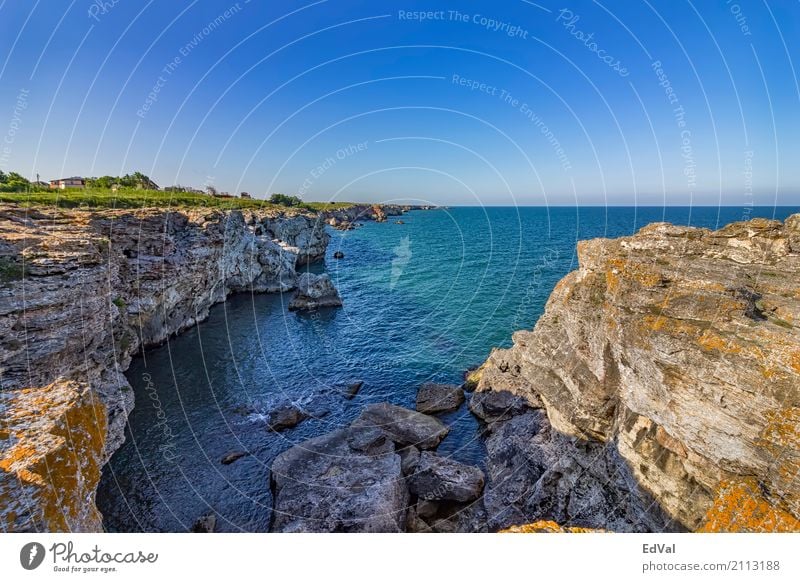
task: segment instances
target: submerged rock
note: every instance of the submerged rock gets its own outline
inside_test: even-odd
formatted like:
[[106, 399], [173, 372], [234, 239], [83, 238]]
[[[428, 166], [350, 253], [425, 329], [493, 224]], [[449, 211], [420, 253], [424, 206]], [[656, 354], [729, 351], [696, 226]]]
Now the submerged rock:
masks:
[[362, 387], [364, 383], [363, 381], [356, 381], [349, 385], [345, 390], [345, 397], [348, 399], [352, 399], [358, 394]]
[[416, 401], [416, 410], [422, 413], [430, 414], [455, 410], [464, 402], [464, 394], [461, 388], [455, 385], [427, 383], [422, 385], [417, 394]]
[[298, 279], [295, 294], [288, 306], [289, 310], [307, 310], [311, 311], [327, 307], [337, 307], [342, 306], [342, 301], [336, 289], [327, 274], [316, 275], [316, 274], [305, 272]]
[[279, 455], [273, 462], [270, 473], [274, 492], [274, 508], [271, 532], [405, 532], [408, 491], [402, 474], [400, 456], [395, 453], [394, 444], [377, 430], [371, 434], [357, 428], [347, 428], [304, 442]]
[[227, 454], [222, 458], [220, 462], [224, 465], [228, 465], [244, 457], [249, 455], [251, 453], [244, 451], [236, 451]]
[[285, 405], [271, 411], [268, 418], [268, 428], [273, 431], [278, 432], [295, 426], [310, 416], [306, 412], [293, 405]]
[[380, 429], [393, 441], [401, 447], [412, 445], [422, 449], [435, 449], [449, 432], [449, 428], [437, 419], [420, 413], [397, 406], [385, 403], [368, 405], [357, 420], [353, 423], [353, 427], [374, 427]]
[[478, 467], [467, 465], [428, 451], [423, 451], [413, 473], [409, 477], [409, 489], [411, 493], [426, 501], [450, 501], [465, 502], [477, 499], [480, 495], [484, 486], [484, 474]]

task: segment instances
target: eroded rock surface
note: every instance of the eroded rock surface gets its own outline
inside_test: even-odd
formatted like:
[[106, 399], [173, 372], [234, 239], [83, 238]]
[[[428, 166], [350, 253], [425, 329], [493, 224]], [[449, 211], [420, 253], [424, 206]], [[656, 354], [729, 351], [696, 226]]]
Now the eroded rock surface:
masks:
[[401, 469], [401, 460], [392, 441], [376, 429], [349, 427], [310, 440], [293, 447], [276, 458], [271, 467], [271, 479], [274, 492], [274, 503], [272, 532], [404, 532], [408, 499], [408, 491]]
[[295, 294], [288, 306], [289, 310], [304, 311], [311, 311], [328, 307], [338, 307], [342, 306], [342, 301], [328, 274], [316, 274], [305, 272], [298, 279]]
[[414, 446], [423, 450], [436, 448], [448, 433], [450, 429], [437, 419], [402, 407], [386, 403], [368, 405], [358, 419], [354, 422], [352, 426], [376, 428], [382, 431], [394, 442], [401, 447]]
[[296, 265], [323, 255], [329, 238], [321, 222], [314, 217], [295, 213], [198, 210], [125, 210], [73, 211], [0, 206], [0, 372], [3, 425], [0, 429], [0, 522], [9, 531], [101, 531], [101, 518], [94, 504], [94, 493], [101, 467], [124, 440], [124, 425], [133, 404], [133, 392], [123, 374], [132, 356], [144, 345], [156, 344], [206, 318], [210, 307], [234, 292], [271, 292], [291, 290], [297, 283]]
[[426, 383], [421, 386], [417, 394], [416, 401], [416, 407], [417, 411], [427, 414], [456, 410], [464, 401], [465, 397], [462, 389], [457, 385]]
[[[535, 330], [514, 333], [514, 347], [494, 352], [482, 369], [477, 390], [508, 390], [545, 409], [548, 417], [523, 427], [525, 416], [512, 417], [505, 425], [518, 424], [506, 437], [496, 430], [489, 440], [490, 474], [486, 492], [487, 514], [501, 527], [550, 518], [563, 525], [584, 525], [607, 529], [681, 529], [715, 531], [797, 531], [800, 508], [800, 214], [783, 223], [760, 219], [732, 224], [718, 231], [653, 224], [631, 237], [578, 243], [579, 268], [558, 283]], [[576, 489], [594, 514], [606, 517], [593, 520], [573, 503]], [[574, 494], [565, 506], [560, 491], [570, 489]], [[503, 505], [514, 515], [497, 519]], [[505, 471], [507, 484], [498, 489], [497, 481]], [[618, 516], [604, 510], [615, 505], [618, 496]], [[528, 471], [525, 479], [513, 476]]]

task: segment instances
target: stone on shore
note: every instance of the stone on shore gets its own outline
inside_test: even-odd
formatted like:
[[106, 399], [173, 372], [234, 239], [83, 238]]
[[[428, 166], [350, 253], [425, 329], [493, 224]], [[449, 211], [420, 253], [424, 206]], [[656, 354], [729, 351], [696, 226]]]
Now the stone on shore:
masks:
[[414, 472], [418, 464], [420, 457], [420, 452], [418, 448], [414, 446], [411, 446], [398, 450], [401, 458], [401, 466], [403, 474], [407, 476]]
[[416, 401], [416, 408], [418, 412], [430, 414], [455, 410], [464, 402], [464, 394], [461, 388], [455, 385], [427, 383], [422, 385], [417, 394]]
[[338, 292], [327, 274], [316, 274], [305, 272], [298, 278], [297, 288], [293, 297], [288, 306], [289, 310], [302, 310], [311, 311], [327, 307], [337, 307], [342, 306], [342, 301]]
[[364, 429], [349, 428], [338, 430], [295, 446], [278, 456], [271, 466], [271, 479], [275, 498], [271, 532], [365, 532], [372, 533], [405, 531], [408, 491], [401, 469], [401, 461], [391, 440]]
[[435, 449], [448, 433], [450, 429], [437, 419], [408, 409], [386, 403], [368, 405], [360, 416], [354, 422], [352, 426], [357, 427], [375, 427], [381, 429], [393, 442], [402, 447], [413, 445], [421, 449]]
[[448, 501], [465, 502], [477, 499], [483, 490], [485, 480], [483, 472], [477, 467], [464, 464], [428, 451], [423, 451], [414, 472], [409, 478], [409, 490], [421, 499], [427, 501]]

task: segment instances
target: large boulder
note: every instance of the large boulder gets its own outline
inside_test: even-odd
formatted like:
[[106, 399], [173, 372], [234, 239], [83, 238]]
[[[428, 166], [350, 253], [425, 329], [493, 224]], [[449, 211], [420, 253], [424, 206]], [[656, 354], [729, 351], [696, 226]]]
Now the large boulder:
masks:
[[306, 272], [299, 277], [295, 294], [287, 307], [291, 310], [314, 310], [326, 307], [337, 307], [342, 306], [342, 301], [338, 292], [327, 274], [323, 274], [319, 275]]
[[427, 414], [450, 411], [457, 409], [464, 401], [464, 394], [462, 389], [456, 385], [426, 383], [421, 386], [417, 394], [416, 401], [416, 407], [417, 411]]
[[275, 499], [271, 532], [405, 532], [408, 492], [401, 468], [400, 456], [396, 454], [394, 444], [379, 431], [347, 427], [295, 446], [278, 456], [271, 466], [271, 478]]
[[448, 501], [465, 502], [477, 499], [483, 490], [485, 481], [483, 472], [477, 467], [464, 464], [428, 451], [423, 451], [414, 471], [409, 477], [409, 488], [411, 493], [426, 501]]
[[449, 432], [449, 428], [437, 419], [408, 409], [386, 403], [368, 405], [357, 420], [353, 422], [353, 427], [370, 427], [379, 428], [393, 441], [401, 447], [413, 445], [421, 449], [432, 449], [438, 446], [439, 444]]

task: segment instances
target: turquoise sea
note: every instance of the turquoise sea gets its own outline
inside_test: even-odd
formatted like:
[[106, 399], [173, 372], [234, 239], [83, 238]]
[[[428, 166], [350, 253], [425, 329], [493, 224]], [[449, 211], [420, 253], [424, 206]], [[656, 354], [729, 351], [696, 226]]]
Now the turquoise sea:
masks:
[[[290, 295], [238, 295], [213, 308], [208, 321], [135, 358], [127, 374], [136, 394], [136, 408], [130, 416], [126, 442], [105, 469], [97, 501], [110, 531], [187, 531], [199, 517], [215, 512], [218, 531], [267, 531], [270, 515], [269, 465], [275, 456], [292, 445], [352, 421], [366, 403], [387, 401], [412, 408], [417, 386], [426, 381], [461, 382], [464, 370], [483, 361], [493, 347], [510, 345], [512, 331], [534, 326], [555, 283], [577, 265], [576, 242], [585, 238], [625, 236], [654, 221], [714, 228], [753, 216], [783, 219], [800, 208], [686, 208], [568, 207], [542, 208], [459, 207], [412, 212], [400, 218], [405, 224], [369, 222], [354, 231], [334, 232], [325, 263], [311, 269], [330, 273], [344, 301], [344, 308], [306, 315], [286, 311]], [[464, 407], [443, 417], [454, 428], [438, 450], [466, 462], [480, 462], [482, 446], [478, 425]], [[267, 431], [263, 413], [283, 402], [299, 403], [316, 416], [278, 435]], [[360, 393], [350, 401], [337, 390], [356, 380], [365, 381]], [[219, 462], [225, 453], [246, 449], [251, 455], [226, 466]], [[331, 258], [336, 250], [345, 253], [341, 260]]]

